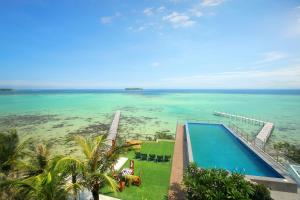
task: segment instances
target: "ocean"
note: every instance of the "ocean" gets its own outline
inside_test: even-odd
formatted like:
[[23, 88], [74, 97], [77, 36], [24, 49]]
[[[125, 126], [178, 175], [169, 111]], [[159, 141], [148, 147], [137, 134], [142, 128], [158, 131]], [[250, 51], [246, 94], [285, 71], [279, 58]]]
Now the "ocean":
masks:
[[[213, 112], [218, 111], [241, 115], [272, 122], [276, 125], [268, 144], [269, 146], [278, 141], [286, 141], [300, 145], [300, 90], [150, 90], [136, 91], [114, 90], [17, 90], [13, 91], [0, 93], [0, 130], [16, 128], [22, 141], [29, 139], [35, 142], [41, 142], [49, 144], [53, 150], [59, 152], [74, 152], [73, 143], [69, 141], [75, 135], [89, 136], [95, 134], [102, 134], [107, 132], [115, 111], [121, 109], [121, 117], [119, 134], [124, 136], [128, 134], [135, 135], [153, 135], [160, 132], [174, 135], [177, 122], [194, 121], [220, 121], [228, 124], [229, 119], [215, 116]], [[240, 121], [231, 121], [253, 138], [262, 127]]]

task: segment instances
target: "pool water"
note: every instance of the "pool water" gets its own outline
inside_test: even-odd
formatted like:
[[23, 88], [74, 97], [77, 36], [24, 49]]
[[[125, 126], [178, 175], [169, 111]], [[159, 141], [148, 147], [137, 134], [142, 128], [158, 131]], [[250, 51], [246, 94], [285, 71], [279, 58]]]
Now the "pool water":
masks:
[[220, 168], [228, 170], [232, 172], [236, 172], [241, 173], [247, 175], [262, 176], [278, 178], [283, 178], [283, 177], [255, 153], [244, 144], [230, 132], [227, 128], [220, 124], [192, 123], [187, 123], [186, 127], [187, 127], [186, 131], [190, 137], [193, 160], [199, 167], [206, 168]]

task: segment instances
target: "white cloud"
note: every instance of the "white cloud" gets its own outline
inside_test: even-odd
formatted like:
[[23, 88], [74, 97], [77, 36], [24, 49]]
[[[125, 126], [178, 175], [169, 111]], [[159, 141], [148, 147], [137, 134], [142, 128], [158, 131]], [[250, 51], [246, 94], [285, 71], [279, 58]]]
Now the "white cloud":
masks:
[[108, 16], [104, 16], [106, 17], [101, 17], [101, 19], [100, 19], [102, 24], [108, 24], [112, 22], [112, 17]]
[[217, 6], [225, 2], [225, 0], [203, 0], [201, 4], [203, 6], [211, 7], [212, 6]]
[[117, 12], [112, 16], [104, 16], [100, 18], [101, 23], [104, 24], [108, 24], [112, 23], [113, 19], [121, 17], [123, 15], [119, 12]]
[[115, 15], [115, 17], [121, 17], [123, 15], [119, 12], [116, 12]]
[[287, 20], [287, 26], [284, 30], [286, 31], [286, 35], [289, 37], [296, 37], [300, 36], [300, 6], [299, 6], [295, 9], [294, 9], [289, 20]]
[[161, 81], [165, 82], [161, 84], [165, 86], [187, 88], [300, 88], [300, 65], [295, 67], [283, 68], [268, 70], [232, 71], [219, 73], [203, 74], [195, 75], [180, 77], [166, 78]]
[[148, 27], [144, 26], [140, 26], [135, 29], [134, 30], [134, 31], [139, 32], [144, 30]]
[[191, 14], [192, 15], [196, 17], [200, 17], [203, 16], [203, 12], [199, 9], [201, 8], [194, 6], [196, 7], [191, 8], [189, 11]]
[[263, 64], [272, 62], [276, 61], [281, 60], [288, 57], [288, 55], [282, 52], [272, 51], [273, 52], [268, 52], [264, 54], [263, 53], [263, 58], [261, 60], [257, 61], [256, 65], [257, 64]]
[[166, 8], [164, 6], [161, 6], [155, 10], [158, 12], [163, 12]]
[[162, 64], [159, 62], [154, 62], [150, 64], [152, 65], [150, 66], [154, 67], [158, 67]]
[[178, 3], [183, 0], [169, 0], [170, 2], [174, 3]]
[[136, 26], [131, 26], [127, 28], [129, 31], [138, 32], [143, 31], [147, 29], [153, 28], [160, 29], [161, 27], [159, 24], [155, 23], [146, 23], [142, 24], [138, 26], [134, 27]]
[[167, 21], [167, 22], [171, 23], [174, 28], [185, 27], [190, 27], [196, 24], [196, 21], [191, 20], [190, 17], [182, 13], [174, 12], [170, 13], [172, 14], [163, 17], [163, 21]]
[[145, 8], [143, 11], [144, 14], [148, 16], [150, 16], [154, 14], [154, 12], [153, 8]]
[[146, 8], [143, 10], [143, 14], [147, 16], [151, 16], [155, 14], [156, 13], [160, 13], [164, 11], [165, 11], [166, 8], [163, 6], [161, 6], [157, 8], [152, 8], [150, 7]]

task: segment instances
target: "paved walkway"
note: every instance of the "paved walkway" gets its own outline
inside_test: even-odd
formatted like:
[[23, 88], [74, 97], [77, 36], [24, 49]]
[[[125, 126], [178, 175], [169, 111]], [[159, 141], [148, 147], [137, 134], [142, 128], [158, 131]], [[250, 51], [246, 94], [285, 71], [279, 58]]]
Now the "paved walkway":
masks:
[[291, 193], [285, 192], [275, 191], [271, 191], [271, 197], [275, 200], [300, 200], [300, 188], [298, 188], [298, 193]]
[[183, 178], [183, 174], [186, 161], [185, 146], [186, 143], [184, 137], [184, 126], [182, 125], [178, 125], [177, 127], [175, 144], [172, 164], [172, 168], [170, 182], [169, 196], [169, 200], [180, 200], [184, 199], [184, 194], [181, 187], [182, 182]]

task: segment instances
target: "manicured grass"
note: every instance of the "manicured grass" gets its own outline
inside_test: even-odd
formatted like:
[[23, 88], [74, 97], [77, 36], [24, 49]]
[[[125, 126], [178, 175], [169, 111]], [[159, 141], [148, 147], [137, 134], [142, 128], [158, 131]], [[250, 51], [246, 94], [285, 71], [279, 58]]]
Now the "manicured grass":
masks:
[[[130, 151], [124, 156], [134, 160], [135, 164], [135, 174], [138, 175], [141, 173], [142, 179], [142, 183], [140, 187], [134, 186], [126, 187], [123, 192], [112, 193], [106, 188], [102, 190], [103, 194], [116, 197], [125, 200], [160, 200], [167, 199], [168, 190], [171, 170], [172, 161], [168, 162], [157, 163], [153, 161], [142, 161], [134, 159], [134, 151]], [[141, 152], [143, 153], [161, 155], [173, 155], [174, 142], [161, 141], [157, 143], [155, 142], [143, 142]], [[124, 166], [124, 168], [129, 167], [129, 160]]]

